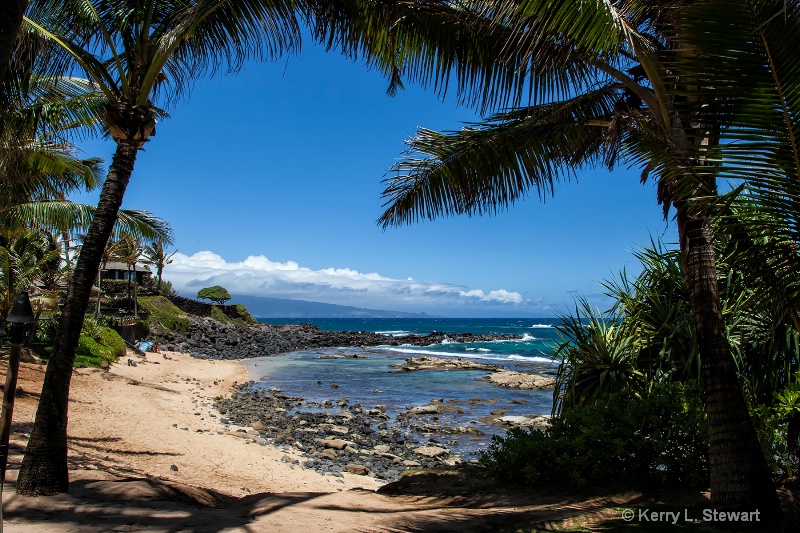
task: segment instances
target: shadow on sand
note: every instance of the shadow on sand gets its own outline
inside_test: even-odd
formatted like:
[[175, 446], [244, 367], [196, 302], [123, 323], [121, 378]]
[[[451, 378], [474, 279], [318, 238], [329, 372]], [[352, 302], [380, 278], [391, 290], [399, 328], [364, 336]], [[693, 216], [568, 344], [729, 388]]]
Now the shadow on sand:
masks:
[[[72, 471], [73, 481], [67, 494], [35, 498], [19, 496], [13, 491], [17, 471], [10, 469], [5, 496], [6, 524], [11, 531], [27, 524], [39, 524], [46, 531], [144, 531], [208, 533], [226, 531], [258, 532], [323, 531], [448, 533], [540, 531], [630, 531], [620, 519], [621, 508], [653, 505], [704, 506], [708, 501], [703, 493], [653, 494], [628, 493], [612, 496], [595, 496], [583, 494], [542, 494], [504, 489], [493, 485], [465, 482], [463, 474], [421, 473], [405, 477], [379, 491], [356, 490], [345, 493], [300, 492], [276, 494], [262, 493], [236, 498], [216, 491], [137, 474], [126, 475], [99, 470], [80, 470]], [[709, 531], [691, 527], [688, 531]]]

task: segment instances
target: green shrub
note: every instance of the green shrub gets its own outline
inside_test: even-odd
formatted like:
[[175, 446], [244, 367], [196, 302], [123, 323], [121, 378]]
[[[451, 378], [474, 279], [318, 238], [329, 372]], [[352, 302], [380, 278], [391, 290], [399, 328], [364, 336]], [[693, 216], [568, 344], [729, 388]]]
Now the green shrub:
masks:
[[129, 283], [127, 280], [111, 279], [105, 280], [105, 279], [101, 281], [101, 288], [104, 295], [117, 294], [127, 294]]
[[86, 317], [76, 352], [75, 366], [99, 366], [103, 361], [114, 362], [117, 358], [126, 355], [126, 346], [124, 341], [115, 330], [98, 323], [93, 317]]
[[[793, 382], [777, 393], [772, 406], [760, 405], [754, 407], [750, 404], [750, 412], [763, 450], [775, 476], [793, 478], [800, 470], [800, 460], [797, 450], [790, 445], [789, 421], [800, 416], [800, 371], [793, 376]], [[797, 438], [794, 434], [791, 438]]]
[[140, 306], [149, 312], [149, 326], [152, 331], [170, 331], [184, 333], [188, 330], [189, 323], [184, 312], [163, 296], [153, 296], [151, 297], [142, 297], [139, 302]]
[[35, 342], [47, 346], [52, 346], [56, 334], [59, 326], [60, 313], [49, 317], [40, 319], [37, 325], [36, 336]]
[[708, 449], [705, 416], [698, 387], [684, 384], [662, 384], [640, 396], [631, 391], [622, 391], [602, 397], [594, 404], [565, 409], [560, 416], [553, 418], [551, 427], [545, 431], [513, 429], [504, 437], [494, 437], [489, 449], [482, 453], [481, 460], [490, 473], [504, 480], [539, 485], [584, 486], [622, 485], [649, 486], [672, 485], [704, 487], [708, 484]]
[[211, 310], [210, 317], [215, 320], [222, 323], [229, 323], [231, 320], [222, 310], [215, 306]]
[[253, 318], [249, 311], [244, 304], [234, 304], [237, 310], [239, 315], [239, 319], [245, 324], [257, 324], [257, 319]]

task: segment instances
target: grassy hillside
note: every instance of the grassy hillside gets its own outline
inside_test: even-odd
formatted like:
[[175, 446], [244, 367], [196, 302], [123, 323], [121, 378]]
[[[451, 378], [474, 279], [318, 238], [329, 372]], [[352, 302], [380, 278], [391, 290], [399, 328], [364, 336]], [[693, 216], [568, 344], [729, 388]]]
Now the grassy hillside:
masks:
[[188, 321], [185, 313], [166, 298], [162, 296], [147, 296], [139, 298], [139, 304], [150, 313], [149, 321], [150, 330], [155, 333], [166, 331], [172, 331], [181, 333], [185, 333], [188, 329]]

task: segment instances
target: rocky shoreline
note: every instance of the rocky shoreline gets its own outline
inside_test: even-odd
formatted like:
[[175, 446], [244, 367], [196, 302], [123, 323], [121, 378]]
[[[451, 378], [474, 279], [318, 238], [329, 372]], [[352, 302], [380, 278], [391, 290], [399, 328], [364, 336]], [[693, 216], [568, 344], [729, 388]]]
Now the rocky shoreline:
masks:
[[[262, 446], [274, 446], [286, 452], [282, 460], [327, 475], [339, 477], [348, 472], [389, 481], [397, 479], [403, 471], [413, 469], [452, 466], [465, 461], [448, 447], [447, 434], [483, 435], [471, 422], [464, 425], [444, 425], [439, 417], [448, 413], [464, 413], [455, 400], [434, 399], [426, 405], [411, 407], [392, 420], [382, 405], [366, 406], [349, 404], [348, 400], [316, 402], [308, 402], [302, 398], [285, 395], [279, 388], [263, 389], [250, 382], [236, 386], [232, 397], [216, 399], [215, 405], [222, 423], [228, 426], [229, 434]], [[508, 409], [497, 409], [492, 416], [481, 422], [508, 427], [521, 426], [542, 429], [548, 425], [548, 416], [504, 416]], [[468, 402], [493, 402], [474, 397]], [[299, 453], [303, 459], [294, 458]]]
[[383, 345], [392, 346], [408, 345], [425, 346], [441, 343], [446, 340], [454, 342], [480, 342], [521, 339], [518, 335], [493, 334], [489, 335], [479, 335], [468, 333], [448, 334], [436, 331], [428, 335], [389, 336], [372, 332], [334, 332], [321, 330], [310, 324], [293, 324], [273, 325], [262, 323], [250, 326], [222, 323], [209, 318], [190, 316], [186, 317], [189, 325], [186, 333], [166, 332], [160, 340], [165, 350], [189, 353], [199, 359], [242, 359], [268, 356], [300, 350], [333, 347], [358, 347]]
[[[481, 437], [484, 433], [477, 427], [480, 423], [502, 427], [529, 427], [542, 429], [548, 425], [547, 417], [539, 415], [506, 415], [511, 411], [500, 404], [487, 416], [467, 421], [459, 400], [438, 398], [425, 405], [410, 406], [392, 419], [385, 405], [351, 405], [347, 399], [312, 402], [300, 397], [286, 395], [278, 388], [267, 389], [252, 382], [235, 386], [231, 397], [215, 399], [215, 409], [228, 434], [256, 445], [275, 447], [286, 452], [282, 461], [326, 475], [340, 477], [347, 472], [389, 481], [398, 478], [404, 470], [453, 466], [465, 460], [451, 450], [459, 436]], [[413, 345], [426, 346], [444, 342], [483, 342], [520, 339], [517, 335], [494, 334], [490, 335], [432, 333], [428, 335], [407, 335], [395, 337], [371, 332], [329, 332], [309, 324], [260, 324], [248, 326], [219, 322], [210, 318], [187, 316], [188, 328], [184, 333], [168, 332], [161, 340], [163, 349], [191, 354], [193, 358], [217, 360], [242, 359], [269, 356], [295, 351], [321, 348]], [[524, 389], [552, 388], [552, 378], [534, 374], [511, 372], [501, 365], [479, 363], [461, 358], [423, 357], [406, 359], [404, 364], [393, 365], [391, 372], [474, 370], [489, 371], [488, 375], [481, 378], [499, 386]], [[495, 399], [471, 398], [464, 403], [495, 403]]]

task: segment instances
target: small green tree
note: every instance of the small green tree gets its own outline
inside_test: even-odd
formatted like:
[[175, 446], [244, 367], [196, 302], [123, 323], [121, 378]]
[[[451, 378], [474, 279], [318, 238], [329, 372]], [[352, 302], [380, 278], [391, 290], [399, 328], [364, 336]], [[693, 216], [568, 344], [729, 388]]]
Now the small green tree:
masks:
[[226, 301], [231, 299], [231, 296], [225, 288], [220, 286], [211, 286], [213, 287], [202, 288], [197, 294], [197, 299], [207, 299], [221, 305], [225, 304]]

